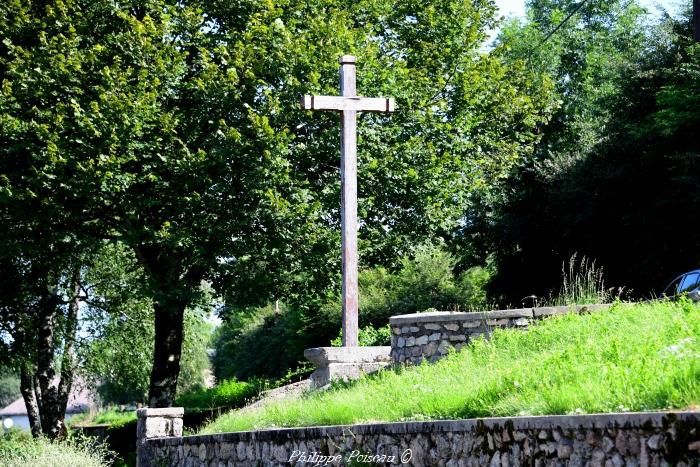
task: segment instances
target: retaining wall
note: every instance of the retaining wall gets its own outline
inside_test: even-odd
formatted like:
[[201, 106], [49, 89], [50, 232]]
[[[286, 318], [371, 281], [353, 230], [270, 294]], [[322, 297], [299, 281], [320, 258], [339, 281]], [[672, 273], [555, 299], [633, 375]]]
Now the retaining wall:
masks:
[[700, 412], [676, 412], [672, 413], [637, 413], [598, 415], [499, 418], [468, 420], [397, 423], [287, 429], [140, 440], [139, 466], [227, 466], [398, 465], [458, 467], [465, 466], [666, 466], [700, 466]]
[[533, 321], [556, 315], [571, 313], [587, 313], [609, 308], [611, 305], [574, 305], [558, 307], [545, 307], [469, 313], [445, 312], [433, 312], [394, 316], [389, 319], [392, 331], [391, 356], [393, 362], [398, 363], [418, 364], [425, 360], [434, 361], [447, 354], [452, 347], [458, 350], [471, 341], [482, 336], [488, 337], [495, 328], [515, 328], [526, 329]]

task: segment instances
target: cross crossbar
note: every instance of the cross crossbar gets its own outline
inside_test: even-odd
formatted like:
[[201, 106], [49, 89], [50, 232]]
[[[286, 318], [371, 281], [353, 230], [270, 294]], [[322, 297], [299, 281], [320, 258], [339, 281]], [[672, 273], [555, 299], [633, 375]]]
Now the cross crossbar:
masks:
[[395, 107], [395, 103], [393, 98], [371, 98], [356, 96], [358, 97], [328, 96], [317, 96], [305, 95], [302, 99], [302, 107], [307, 110], [320, 110], [343, 111], [349, 110], [371, 112], [382, 112], [386, 113], [393, 112]]

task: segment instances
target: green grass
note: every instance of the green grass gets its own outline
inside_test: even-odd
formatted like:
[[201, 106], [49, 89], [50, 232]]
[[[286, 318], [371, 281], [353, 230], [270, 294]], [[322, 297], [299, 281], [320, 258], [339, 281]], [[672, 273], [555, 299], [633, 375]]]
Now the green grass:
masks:
[[121, 411], [114, 409], [111, 409], [94, 413], [76, 414], [67, 421], [70, 426], [86, 425], [107, 424], [114, 426], [120, 426], [136, 419], [136, 411]]
[[182, 406], [187, 410], [194, 410], [211, 409], [223, 407], [240, 407], [244, 405], [257, 397], [264, 388], [265, 384], [262, 380], [253, 380], [246, 382], [238, 381], [234, 379], [224, 381], [209, 389], [203, 389], [182, 394], [175, 399], [175, 406]]
[[0, 464], [4, 467], [54, 467], [58, 466], [83, 467], [105, 467], [111, 465], [112, 454], [96, 445], [89, 439], [73, 438], [60, 442], [51, 442], [44, 438], [34, 439], [28, 433], [15, 429], [0, 434]]
[[616, 304], [608, 311], [585, 315], [568, 315], [547, 319], [526, 331], [514, 330], [496, 331], [490, 341], [480, 341], [434, 364], [383, 372], [321, 393], [308, 393], [306, 397], [240, 413], [233, 411], [223, 415], [202, 429], [202, 433], [237, 431], [274, 427], [303, 426], [409, 420], [452, 419], [493, 416], [614, 412], [696, 407], [700, 400], [700, 305], [680, 302], [630, 305]]

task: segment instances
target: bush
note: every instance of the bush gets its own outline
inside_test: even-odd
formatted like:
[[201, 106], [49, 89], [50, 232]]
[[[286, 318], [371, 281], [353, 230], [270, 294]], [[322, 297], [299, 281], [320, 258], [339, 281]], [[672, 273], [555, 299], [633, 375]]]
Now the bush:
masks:
[[34, 439], [26, 432], [14, 429], [0, 435], [0, 458], [4, 467], [53, 467], [60, 466], [83, 467], [99, 467], [111, 465], [113, 454], [96, 444], [91, 439], [82, 437], [73, 437], [61, 442], [53, 442], [43, 438]]
[[303, 352], [307, 348], [327, 345], [337, 334], [340, 321], [340, 311], [329, 305], [314, 311], [288, 307], [281, 303], [278, 309], [269, 306], [250, 311], [228, 315], [221, 326], [217, 330], [214, 342], [216, 353], [214, 360], [214, 369], [217, 380], [239, 379], [246, 380], [257, 377], [275, 379], [282, 377], [291, 369], [298, 367], [304, 361]]
[[[367, 326], [360, 329], [358, 335], [359, 346], [388, 346], [391, 342], [391, 328], [387, 323], [387, 325], [379, 328], [375, 328], [371, 326]], [[342, 346], [342, 332], [331, 342], [331, 346], [338, 347]]]

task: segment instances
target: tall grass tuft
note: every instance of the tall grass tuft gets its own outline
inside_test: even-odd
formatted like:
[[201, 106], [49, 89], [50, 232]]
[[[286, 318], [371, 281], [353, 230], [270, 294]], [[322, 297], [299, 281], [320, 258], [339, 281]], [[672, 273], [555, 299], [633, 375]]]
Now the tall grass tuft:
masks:
[[558, 295], [551, 301], [553, 305], [589, 304], [606, 303], [610, 303], [614, 298], [610, 290], [605, 288], [603, 276], [603, 267], [596, 267], [596, 262], [583, 255], [579, 261], [578, 256], [575, 252], [567, 262], [562, 262], [562, 285]]

